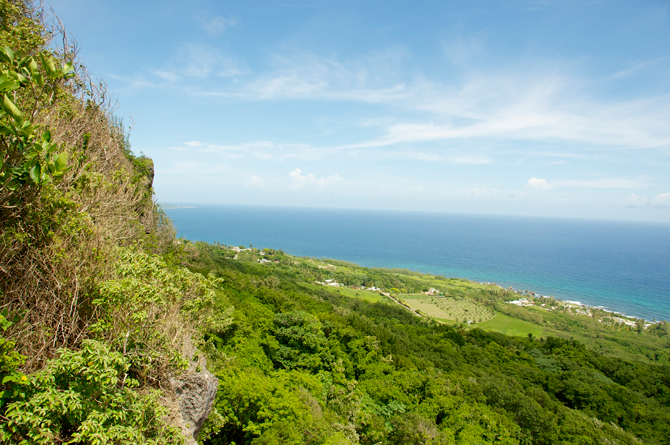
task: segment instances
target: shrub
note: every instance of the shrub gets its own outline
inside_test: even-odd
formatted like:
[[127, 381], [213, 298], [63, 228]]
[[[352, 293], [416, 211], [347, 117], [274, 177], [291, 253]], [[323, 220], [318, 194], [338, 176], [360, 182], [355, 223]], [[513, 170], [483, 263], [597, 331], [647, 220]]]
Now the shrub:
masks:
[[204, 277], [185, 268], [169, 264], [158, 256], [127, 248], [117, 248], [114, 254], [117, 258], [113, 268], [115, 277], [99, 284], [96, 297], [92, 302], [99, 312], [97, 321], [92, 325], [93, 332], [130, 360], [132, 371], [146, 383], [151, 383], [177, 368], [183, 368], [188, 363], [184, 360], [193, 354], [193, 342], [197, 342], [205, 330], [223, 331], [231, 322], [228, 311], [214, 312], [215, 287], [219, 280]]
[[111, 443], [176, 444], [183, 443], [183, 437], [177, 428], [166, 424], [163, 420], [168, 410], [159, 404], [159, 391], [150, 391], [143, 394], [130, 388], [138, 385], [137, 381], [128, 377], [129, 361], [119, 353], [110, 351], [104, 344], [93, 340], [86, 340], [81, 351], [59, 350], [60, 356], [52, 361], [42, 370], [32, 375], [17, 396], [6, 406], [3, 422], [0, 426], [0, 440], [4, 443], [26, 443], [47, 444], [67, 442], [72, 443], [103, 444]]

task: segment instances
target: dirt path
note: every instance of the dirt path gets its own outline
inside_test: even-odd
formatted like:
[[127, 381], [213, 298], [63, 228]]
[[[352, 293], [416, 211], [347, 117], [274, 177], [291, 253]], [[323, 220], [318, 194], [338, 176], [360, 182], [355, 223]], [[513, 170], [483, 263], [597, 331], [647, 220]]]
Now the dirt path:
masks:
[[387, 297], [396, 303], [412, 313], [416, 316], [422, 318], [429, 318], [425, 316], [421, 314], [420, 314], [413, 309], [409, 307], [408, 307], [403, 304], [389, 293], [386, 293], [382, 292], [382, 296], [383, 295]]

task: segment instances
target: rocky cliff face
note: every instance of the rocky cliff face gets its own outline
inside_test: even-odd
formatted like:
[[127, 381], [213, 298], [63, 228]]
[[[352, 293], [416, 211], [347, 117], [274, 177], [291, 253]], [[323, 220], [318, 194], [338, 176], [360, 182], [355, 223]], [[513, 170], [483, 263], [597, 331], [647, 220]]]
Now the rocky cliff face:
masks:
[[[185, 437], [187, 445], [196, 445], [196, 441], [205, 421], [212, 410], [218, 386], [218, 379], [206, 368], [206, 359], [201, 355], [197, 355], [197, 359], [191, 362], [186, 372], [170, 379], [170, 384], [173, 396], [166, 404], [171, 413], [167, 421], [181, 429]], [[198, 354], [192, 345], [189, 351], [189, 355]]]
[[182, 425], [180, 425], [185, 435], [189, 438], [197, 439], [199, 433], [205, 421], [209, 415], [212, 409], [218, 386], [218, 379], [205, 368], [199, 372], [189, 372], [170, 381], [177, 399], [179, 411], [182, 419]]

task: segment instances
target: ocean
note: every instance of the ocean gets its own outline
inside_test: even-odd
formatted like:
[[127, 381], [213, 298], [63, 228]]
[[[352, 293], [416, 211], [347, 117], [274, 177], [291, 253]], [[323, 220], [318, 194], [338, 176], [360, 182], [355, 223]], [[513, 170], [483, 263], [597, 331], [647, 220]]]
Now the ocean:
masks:
[[346, 260], [368, 267], [405, 268], [421, 272], [495, 283], [594, 306], [602, 306], [614, 311], [649, 320], [670, 320], [670, 224], [664, 223], [433, 213], [305, 208], [276, 207], [195, 205], [195, 208], [165, 209], [177, 228], [177, 236], [192, 240], [279, 249], [293, 255]]

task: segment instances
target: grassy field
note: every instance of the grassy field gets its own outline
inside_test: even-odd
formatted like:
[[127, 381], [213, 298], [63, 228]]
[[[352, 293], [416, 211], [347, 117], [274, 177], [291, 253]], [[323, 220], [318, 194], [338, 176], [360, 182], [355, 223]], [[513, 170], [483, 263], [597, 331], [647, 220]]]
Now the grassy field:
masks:
[[379, 294], [379, 292], [375, 292], [362, 290], [357, 290], [344, 287], [339, 287], [325, 286], [317, 284], [307, 283], [300, 283], [304, 287], [313, 290], [326, 289], [330, 291], [335, 292], [348, 297], [361, 299], [372, 303], [377, 302], [381, 302], [386, 301], [386, 298]]
[[[594, 350], [620, 358], [655, 363], [670, 363], [670, 327], [663, 325], [648, 332], [613, 323], [611, 314], [593, 311], [593, 317], [574, 313], [570, 306], [554, 300], [547, 301], [546, 307], [534, 306], [519, 307], [505, 302], [518, 299], [517, 295], [491, 284], [487, 285], [463, 279], [423, 274], [403, 269], [386, 269], [364, 268], [349, 262], [325, 259], [292, 257], [282, 254], [282, 263], [262, 266], [290, 271], [291, 276], [303, 276], [301, 286], [312, 291], [326, 290], [348, 297], [375, 303], [382, 302], [391, 304], [390, 300], [376, 292], [357, 290], [345, 287], [331, 287], [315, 284], [313, 280], [332, 279], [357, 285], [375, 285], [394, 295], [405, 304], [422, 315], [448, 324], [474, 322], [470, 327], [517, 336], [532, 334], [536, 337], [555, 336], [579, 341]], [[237, 254], [237, 261], [256, 262], [261, 256], [252, 251]], [[432, 287], [439, 295], [428, 295], [421, 293], [408, 293], [427, 291]]]
[[[474, 290], [493, 289], [499, 289], [495, 286], [491, 285], [484, 285], [464, 279], [458, 278], [438, 278], [437, 276], [429, 275], [423, 275], [419, 276], [410, 276], [409, 278], [428, 287], [432, 287], [441, 291], [446, 295], [451, 296], [457, 296], [463, 294], [468, 291]], [[391, 275], [401, 275], [397, 273], [391, 273]]]
[[410, 305], [413, 309], [431, 317], [448, 322], [464, 322], [471, 321], [478, 323], [492, 318], [496, 314], [490, 309], [485, 307], [470, 299], [457, 297], [449, 297], [429, 296], [422, 294], [402, 294], [397, 297]]
[[533, 323], [508, 316], [504, 314], [499, 313], [489, 320], [478, 324], [475, 326], [485, 330], [498, 332], [509, 335], [518, 336], [527, 336], [529, 333], [536, 337], [541, 337], [545, 336], [543, 328]]

